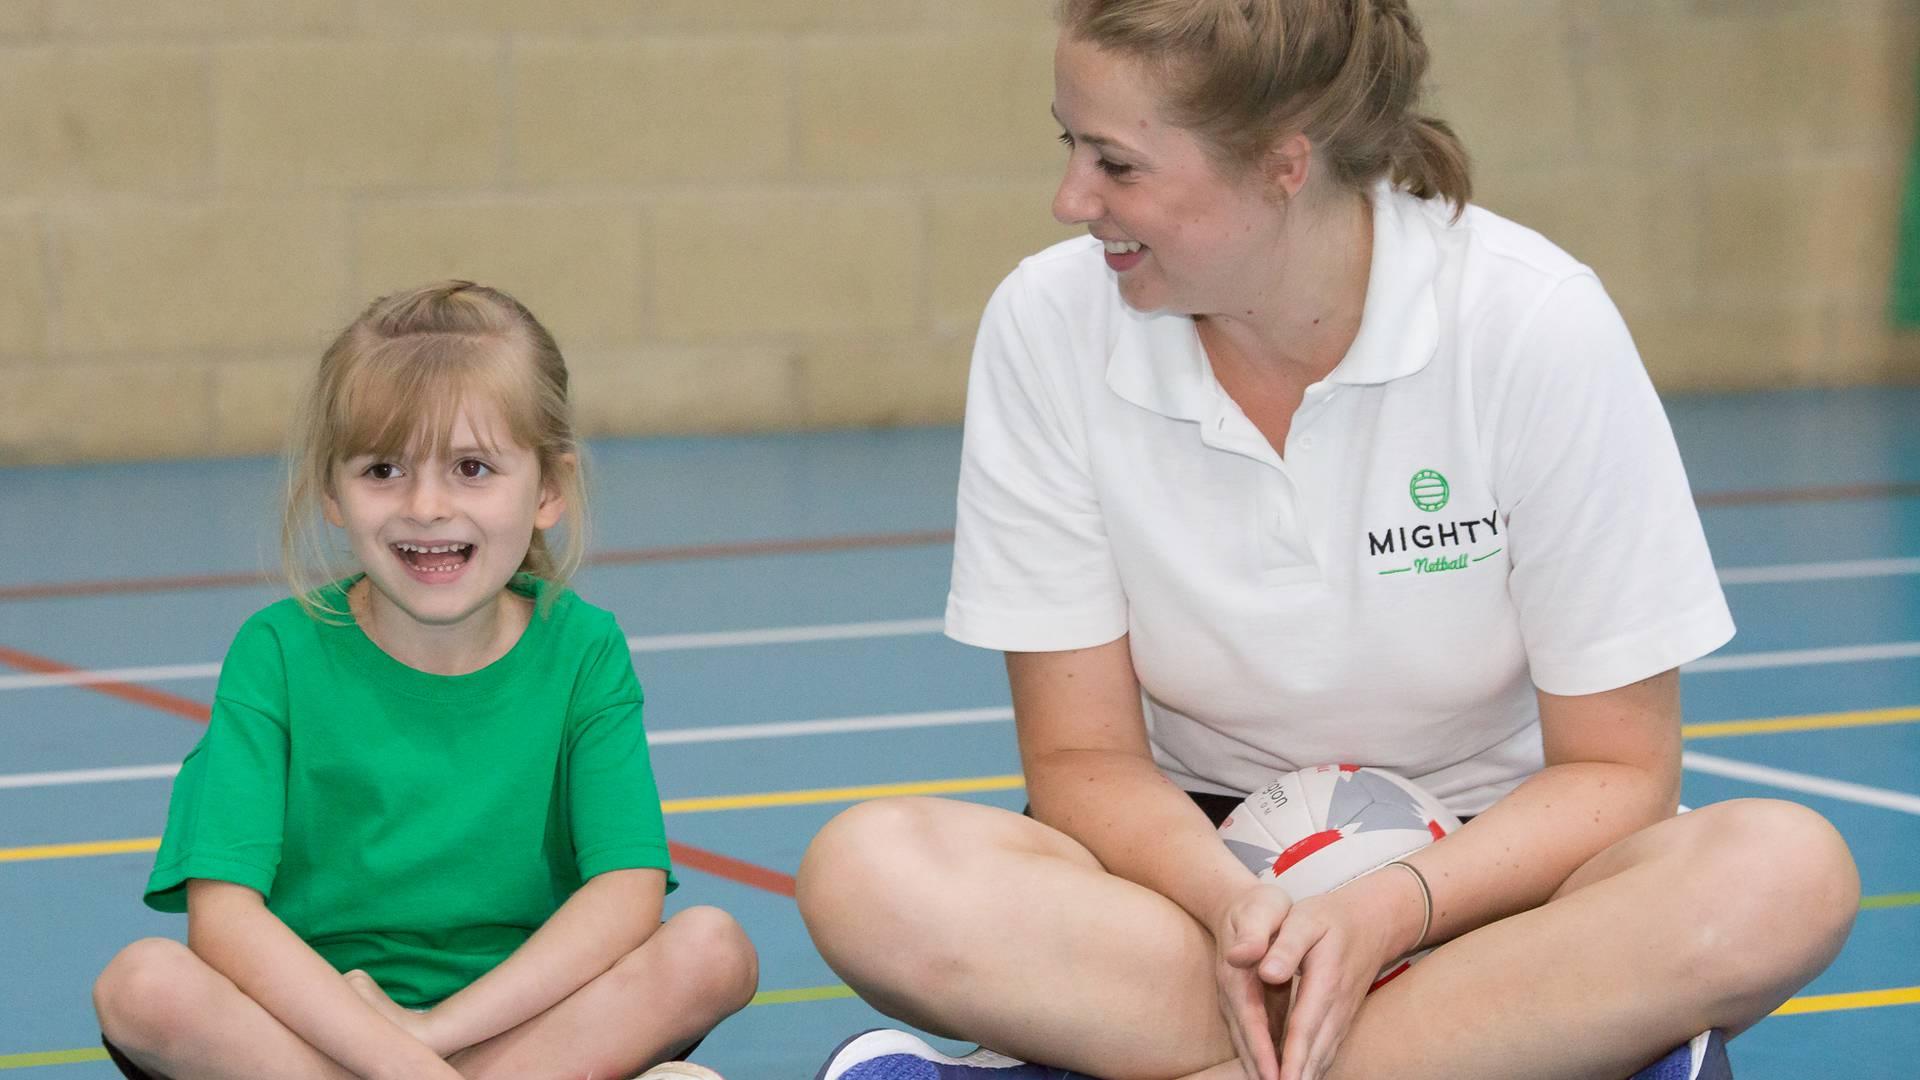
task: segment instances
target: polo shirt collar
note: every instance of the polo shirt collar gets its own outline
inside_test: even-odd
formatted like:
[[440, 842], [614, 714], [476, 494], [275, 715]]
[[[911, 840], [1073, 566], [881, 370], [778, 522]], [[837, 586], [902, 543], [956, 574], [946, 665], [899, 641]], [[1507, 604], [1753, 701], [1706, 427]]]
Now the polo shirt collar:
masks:
[[[1367, 293], [1360, 329], [1346, 356], [1328, 376], [1328, 381], [1357, 385], [1384, 383], [1422, 371], [1436, 354], [1439, 338], [1438, 303], [1433, 289], [1439, 254], [1429, 221], [1418, 200], [1381, 182], [1372, 193], [1374, 232]], [[1110, 389], [1127, 401], [1170, 418], [1199, 421], [1212, 414], [1219, 390], [1190, 317], [1142, 313], [1120, 304], [1117, 340], [1109, 357], [1105, 379]]]

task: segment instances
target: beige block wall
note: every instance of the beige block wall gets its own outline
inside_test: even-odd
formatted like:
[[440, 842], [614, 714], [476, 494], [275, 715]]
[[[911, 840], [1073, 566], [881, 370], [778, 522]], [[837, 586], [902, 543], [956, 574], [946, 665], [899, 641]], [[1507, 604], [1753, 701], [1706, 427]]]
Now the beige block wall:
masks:
[[[374, 294], [437, 276], [469, 276], [513, 290], [547, 321], [571, 356], [585, 431], [600, 435], [952, 422], [960, 413], [971, 333], [987, 294], [1022, 255], [1068, 235], [1047, 209], [1061, 158], [1050, 118], [1050, 0], [459, 0], [20, 0], [0, 8], [0, 463], [272, 451], [302, 382], [327, 339]], [[1657, 382], [1671, 390], [1920, 380], [1920, 334], [1892, 332], [1883, 316], [1920, 64], [1920, 5], [1910, 0], [1415, 0], [1435, 52], [1433, 110], [1457, 124], [1476, 159], [1479, 201], [1542, 231], [1597, 268], [1627, 315]]]

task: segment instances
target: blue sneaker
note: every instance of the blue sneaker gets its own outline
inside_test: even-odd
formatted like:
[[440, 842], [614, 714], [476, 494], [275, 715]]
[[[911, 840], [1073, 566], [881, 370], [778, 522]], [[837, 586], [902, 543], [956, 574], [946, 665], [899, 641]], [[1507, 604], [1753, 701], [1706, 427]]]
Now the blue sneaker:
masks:
[[981, 1048], [960, 1058], [944, 1055], [922, 1040], [904, 1031], [876, 1029], [854, 1036], [837, 1047], [816, 1075], [815, 1080], [1095, 1080], [1077, 1072], [1026, 1063]]
[[1732, 1074], [1726, 1050], [1724, 1033], [1719, 1029], [1711, 1029], [1674, 1050], [1635, 1074], [1630, 1080], [1732, 1080]]

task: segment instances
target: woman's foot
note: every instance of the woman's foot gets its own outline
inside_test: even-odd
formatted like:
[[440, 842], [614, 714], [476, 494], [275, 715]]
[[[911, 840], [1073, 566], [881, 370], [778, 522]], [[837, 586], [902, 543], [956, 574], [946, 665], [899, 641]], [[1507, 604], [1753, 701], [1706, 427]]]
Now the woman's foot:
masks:
[[959, 1058], [943, 1055], [918, 1037], [899, 1030], [877, 1029], [854, 1036], [837, 1047], [814, 1080], [1094, 1080], [1084, 1074], [1023, 1062], [982, 1049]]

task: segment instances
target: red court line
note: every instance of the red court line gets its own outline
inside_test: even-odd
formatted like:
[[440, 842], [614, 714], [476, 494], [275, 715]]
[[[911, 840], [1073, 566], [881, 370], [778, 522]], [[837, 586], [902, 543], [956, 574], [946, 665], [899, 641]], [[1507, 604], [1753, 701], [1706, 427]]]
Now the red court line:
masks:
[[[210, 718], [210, 707], [197, 701], [135, 684], [116, 682], [79, 683], [82, 688], [154, 708], [193, 721], [204, 723]], [[0, 645], [0, 663], [38, 674], [81, 674], [86, 670]]]
[[669, 853], [675, 864], [701, 871], [708, 874], [790, 898], [795, 896], [795, 878], [789, 875], [675, 841], [668, 841]]
[[[795, 880], [792, 876], [702, 849], [669, 840], [669, 855], [677, 863], [715, 876], [791, 898], [795, 896]], [[197, 701], [136, 685], [116, 682], [82, 683], [79, 687], [155, 708], [191, 720], [204, 723], [210, 718], [210, 707]], [[72, 674], [83, 670], [46, 658], [0, 645], [0, 663], [40, 674]]]
[[[645, 563], [934, 545], [953, 541], [952, 530], [925, 530], [896, 533], [862, 534], [794, 540], [752, 541], [670, 546], [606, 551], [588, 556], [587, 565], [628, 565]], [[278, 576], [265, 573], [216, 574], [97, 580], [0, 587], [0, 602], [251, 586], [279, 581]]]
[[1700, 506], [1718, 506], [1897, 498], [1920, 496], [1920, 483], [1891, 483], [1881, 484], [1842, 485], [1788, 489], [1765, 489], [1696, 494], [1695, 503]]

